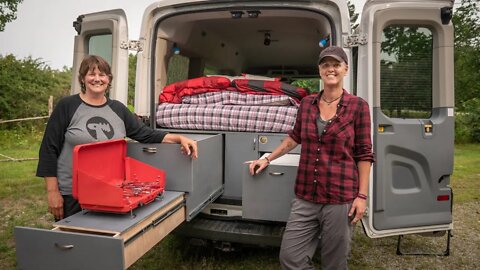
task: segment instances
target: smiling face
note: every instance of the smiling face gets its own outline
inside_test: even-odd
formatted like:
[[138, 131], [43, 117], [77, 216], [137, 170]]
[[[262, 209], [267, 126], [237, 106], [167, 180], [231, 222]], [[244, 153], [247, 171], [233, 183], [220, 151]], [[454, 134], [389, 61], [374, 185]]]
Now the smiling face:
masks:
[[110, 85], [113, 79], [113, 77], [110, 66], [106, 60], [98, 56], [91, 55], [86, 57], [85, 57], [80, 66], [79, 71], [78, 79], [82, 87], [81, 91], [85, 94], [87, 91], [91, 94], [105, 94], [105, 92], [109, 90]]
[[102, 94], [102, 96], [106, 92], [110, 82], [110, 78], [109, 77], [106, 73], [99, 70], [98, 66], [93, 66], [86, 74], [83, 79], [84, 85], [85, 83], [85, 88], [86, 92], [88, 92], [92, 94]]
[[341, 62], [336, 59], [332, 57], [327, 57], [323, 59], [319, 65], [319, 72], [323, 82], [325, 86], [342, 86], [344, 76], [348, 73], [348, 66], [345, 62]]

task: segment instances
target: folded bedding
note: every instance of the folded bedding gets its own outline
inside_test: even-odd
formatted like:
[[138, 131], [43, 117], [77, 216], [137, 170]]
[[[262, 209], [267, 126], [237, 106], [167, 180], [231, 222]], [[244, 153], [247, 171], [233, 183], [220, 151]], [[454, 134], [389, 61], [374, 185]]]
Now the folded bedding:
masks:
[[239, 105], [233, 105], [191, 104], [183, 104], [163, 103], [158, 106], [156, 115], [157, 123], [160, 127], [197, 130], [231, 131], [248, 132], [286, 132], [292, 128], [294, 124], [297, 111], [297, 106], [261, 106]]
[[252, 132], [266, 132], [283, 133], [293, 128], [298, 107], [300, 100], [308, 94], [307, 90], [274, 80], [257, 80], [237, 78], [234, 79], [220, 76], [211, 76], [182, 81], [166, 86], [160, 96], [156, 116], [158, 126], [165, 128], [201, 130]]

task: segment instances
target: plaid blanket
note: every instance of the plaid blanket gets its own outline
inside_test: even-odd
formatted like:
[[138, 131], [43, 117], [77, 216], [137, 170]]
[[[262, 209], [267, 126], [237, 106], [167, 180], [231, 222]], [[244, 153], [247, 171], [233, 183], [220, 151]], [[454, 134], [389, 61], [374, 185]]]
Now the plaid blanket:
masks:
[[222, 92], [212, 92], [187, 96], [182, 97], [182, 104], [200, 104], [233, 105], [246, 105], [257, 106], [261, 105], [272, 106], [298, 106], [298, 102], [294, 99], [288, 96], [284, 95], [277, 96], [265, 95], [254, 95], [228, 91]]
[[293, 128], [297, 111], [297, 106], [255, 106], [233, 105], [188, 104], [183, 104], [163, 103], [158, 106], [156, 115], [157, 123], [160, 127], [169, 128], [200, 130], [208, 130], [250, 132], [286, 132]]

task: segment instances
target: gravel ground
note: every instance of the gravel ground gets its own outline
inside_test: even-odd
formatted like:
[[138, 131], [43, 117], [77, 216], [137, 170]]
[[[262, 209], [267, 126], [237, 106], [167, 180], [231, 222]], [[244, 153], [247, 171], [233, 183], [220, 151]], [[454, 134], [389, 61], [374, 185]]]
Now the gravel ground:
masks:
[[[352, 256], [350, 262], [350, 269], [480, 269], [480, 201], [466, 203], [455, 204], [453, 213], [454, 223], [453, 236], [451, 239], [450, 256], [437, 256], [433, 255], [425, 256], [416, 256], [410, 255], [402, 256], [396, 255], [397, 237], [390, 237], [379, 239], [369, 239], [359, 227], [355, 233]], [[403, 238], [402, 243], [402, 252], [419, 252], [440, 253], [444, 251], [446, 247], [446, 235], [442, 237], [428, 237], [417, 235], [410, 235]]]

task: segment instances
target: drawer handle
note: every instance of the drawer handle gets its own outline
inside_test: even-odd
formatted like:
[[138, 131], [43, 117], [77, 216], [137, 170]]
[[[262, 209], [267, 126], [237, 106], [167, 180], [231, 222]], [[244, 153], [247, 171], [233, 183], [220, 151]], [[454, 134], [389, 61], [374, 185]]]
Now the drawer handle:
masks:
[[285, 174], [282, 172], [269, 172], [270, 175], [275, 176], [281, 176]]
[[74, 245], [61, 245], [57, 243], [53, 244], [55, 245], [55, 247], [61, 250], [69, 250], [74, 248]]
[[157, 148], [153, 147], [144, 147], [143, 150], [143, 152], [151, 153], [155, 153], [157, 152]]

